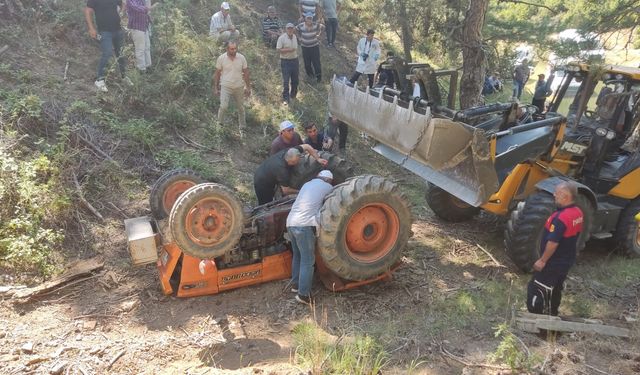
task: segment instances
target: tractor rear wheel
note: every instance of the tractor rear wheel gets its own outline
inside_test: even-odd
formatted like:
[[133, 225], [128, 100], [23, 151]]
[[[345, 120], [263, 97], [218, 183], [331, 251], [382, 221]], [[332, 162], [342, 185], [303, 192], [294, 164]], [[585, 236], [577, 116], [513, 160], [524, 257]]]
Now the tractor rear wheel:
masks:
[[411, 233], [412, 218], [406, 197], [401, 193], [397, 185], [382, 177], [373, 175], [366, 175], [352, 178], [339, 185], [327, 196], [320, 212], [320, 224], [318, 244], [318, 252], [329, 269], [342, 278], [349, 280], [363, 280], [377, 276], [391, 268], [399, 259]]
[[244, 215], [242, 206], [231, 190], [222, 185], [214, 183], [204, 183], [192, 187], [179, 197], [171, 211], [169, 219], [169, 224], [173, 239], [183, 252], [191, 256], [202, 259], [210, 259], [221, 256], [236, 246], [242, 234], [244, 223]]
[[[516, 208], [512, 211], [505, 230], [505, 247], [510, 258], [520, 269], [526, 272], [530, 272], [536, 260], [538, 260], [541, 254], [540, 250], [544, 226], [548, 218], [556, 209], [555, 199], [551, 193], [544, 191], [533, 192], [524, 202], [519, 202]], [[583, 211], [583, 229], [578, 239], [576, 247], [578, 254], [584, 249], [586, 243], [590, 236], [590, 229], [594, 214], [594, 208], [588, 199], [580, 193], [574, 203]]]
[[444, 220], [451, 222], [461, 222], [469, 220], [478, 214], [481, 208], [471, 206], [442, 189], [432, 184], [428, 184], [428, 189], [425, 195], [426, 200], [429, 206], [436, 216]]
[[640, 211], [640, 198], [637, 198], [629, 203], [625, 209], [621, 212], [614, 237], [614, 240], [619, 248], [627, 255], [635, 257], [640, 257], [640, 222], [636, 221], [635, 217]]
[[348, 178], [353, 176], [353, 169], [345, 160], [331, 153], [323, 151], [318, 151], [320, 158], [326, 159], [328, 162], [327, 166], [325, 167], [318, 163], [309, 155], [304, 155], [295, 167], [291, 176], [291, 188], [300, 189], [305, 183], [313, 179], [322, 169], [330, 170], [333, 174], [333, 186], [343, 182]]
[[151, 188], [150, 197], [150, 206], [153, 217], [158, 220], [168, 217], [175, 202], [186, 190], [198, 184], [205, 182], [205, 179], [193, 171], [186, 169], [176, 169], [167, 172], [160, 177]]

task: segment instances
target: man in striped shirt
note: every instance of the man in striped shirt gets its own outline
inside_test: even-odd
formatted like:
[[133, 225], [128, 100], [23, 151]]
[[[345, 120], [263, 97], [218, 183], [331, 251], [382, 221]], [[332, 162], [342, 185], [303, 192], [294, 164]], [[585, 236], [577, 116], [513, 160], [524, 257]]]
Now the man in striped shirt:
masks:
[[321, 82], [321, 68], [319, 42], [319, 37], [324, 28], [323, 24], [313, 21], [314, 15], [313, 13], [307, 13], [305, 16], [305, 22], [298, 25], [297, 28], [299, 35], [299, 41], [302, 51], [305, 69], [307, 76], [311, 79], [315, 77], [318, 83]]
[[[306, 14], [312, 14], [314, 15], [314, 20], [321, 20], [322, 16], [320, 4], [320, 0], [299, 0], [299, 22], [303, 22]], [[316, 14], [319, 18], [315, 18]]]
[[127, 0], [126, 7], [128, 18], [128, 27], [131, 31], [131, 36], [133, 40], [136, 60], [136, 68], [142, 72], [145, 72], [151, 65], [150, 41], [149, 32], [150, 17], [149, 14], [151, 7], [146, 5], [145, 0]]
[[262, 20], [262, 25], [263, 39], [267, 44], [273, 48], [275, 47], [279, 36], [283, 33], [281, 24], [276, 12], [275, 6], [269, 6], [267, 9], [267, 17]]

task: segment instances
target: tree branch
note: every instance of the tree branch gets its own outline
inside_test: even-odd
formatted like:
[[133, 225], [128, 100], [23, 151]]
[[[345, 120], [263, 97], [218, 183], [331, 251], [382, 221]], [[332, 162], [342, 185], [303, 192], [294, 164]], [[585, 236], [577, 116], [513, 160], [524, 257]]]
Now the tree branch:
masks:
[[[510, 3], [523, 4], [525, 5], [537, 7], [544, 8], [552, 12], [556, 12], [559, 10], [555, 10], [545, 5], [532, 3], [526, 1], [520, 0], [498, 0], [499, 3]], [[561, 8], [563, 9], [559, 9], [561, 12], [566, 11], [566, 9]]]

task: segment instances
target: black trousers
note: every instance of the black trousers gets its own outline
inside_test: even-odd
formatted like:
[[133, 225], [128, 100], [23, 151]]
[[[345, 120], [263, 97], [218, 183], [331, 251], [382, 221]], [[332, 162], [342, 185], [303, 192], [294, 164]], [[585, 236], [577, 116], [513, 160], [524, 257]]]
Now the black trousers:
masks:
[[532, 278], [528, 285], [527, 300], [527, 307], [529, 312], [537, 314], [549, 314], [557, 317], [561, 300], [561, 296], [564, 282], [567, 276], [568, 271], [568, 267], [552, 267], [546, 266], [542, 271], [534, 273]]
[[321, 73], [320, 50], [319, 45], [312, 47], [302, 47], [302, 52], [304, 63], [305, 70], [308, 77], [315, 77], [319, 83], [321, 80]]
[[292, 59], [281, 59], [281, 68], [283, 79], [283, 90], [282, 95], [284, 100], [295, 99], [297, 94], [299, 81], [299, 63], [297, 58]]
[[326, 29], [327, 41], [329, 44], [333, 44], [335, 42], [337, 30], [338, 30], [338, 19], [336, 18], [327, 18], [325, 24], [326, 22]]
[[275, 194], [275, 186], [269, 186], [258, 182], [254, 182], [254, 188], [258, 201], [258, 206], [273, 201]]
[[532, 101], [532, 105], [536, 106], [538, 109], [538, 113], [540, 113], [540, 114], [544, 112], [545, 100], [546, 99], [535, 99], [535, 97]]
[[[359, 78], [363, 73], [358, 72], [356, 71], [350, 80], [351, 83], [355, 85]], [[366, 75], [368, 78], [368, 86], [369, 88], [373, 87], [374, 79], [375, 74], [366, 74]]]

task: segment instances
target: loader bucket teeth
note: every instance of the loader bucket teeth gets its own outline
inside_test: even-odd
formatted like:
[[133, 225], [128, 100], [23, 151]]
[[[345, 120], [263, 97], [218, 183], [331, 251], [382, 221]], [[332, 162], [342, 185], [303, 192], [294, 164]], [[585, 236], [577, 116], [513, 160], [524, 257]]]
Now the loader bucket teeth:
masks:
[[451, 193], [459, 199], [473, 206], [478, 206], [487, 202], [490, 196], [498, 190], [498, 179], [491, 157], [489, 143], [483, 131], [459, 122], [432, 117], [428, 107], [425, 114], [414, 111], [411, 104], [407, 109], [393, 103], [361, 91], [338, 80], [333, 80], [329, 95], [329, 111], [350, 126], [366, 133], [380, 143], [374, 147], [375, 151], [419, 175], [428, 181]]

